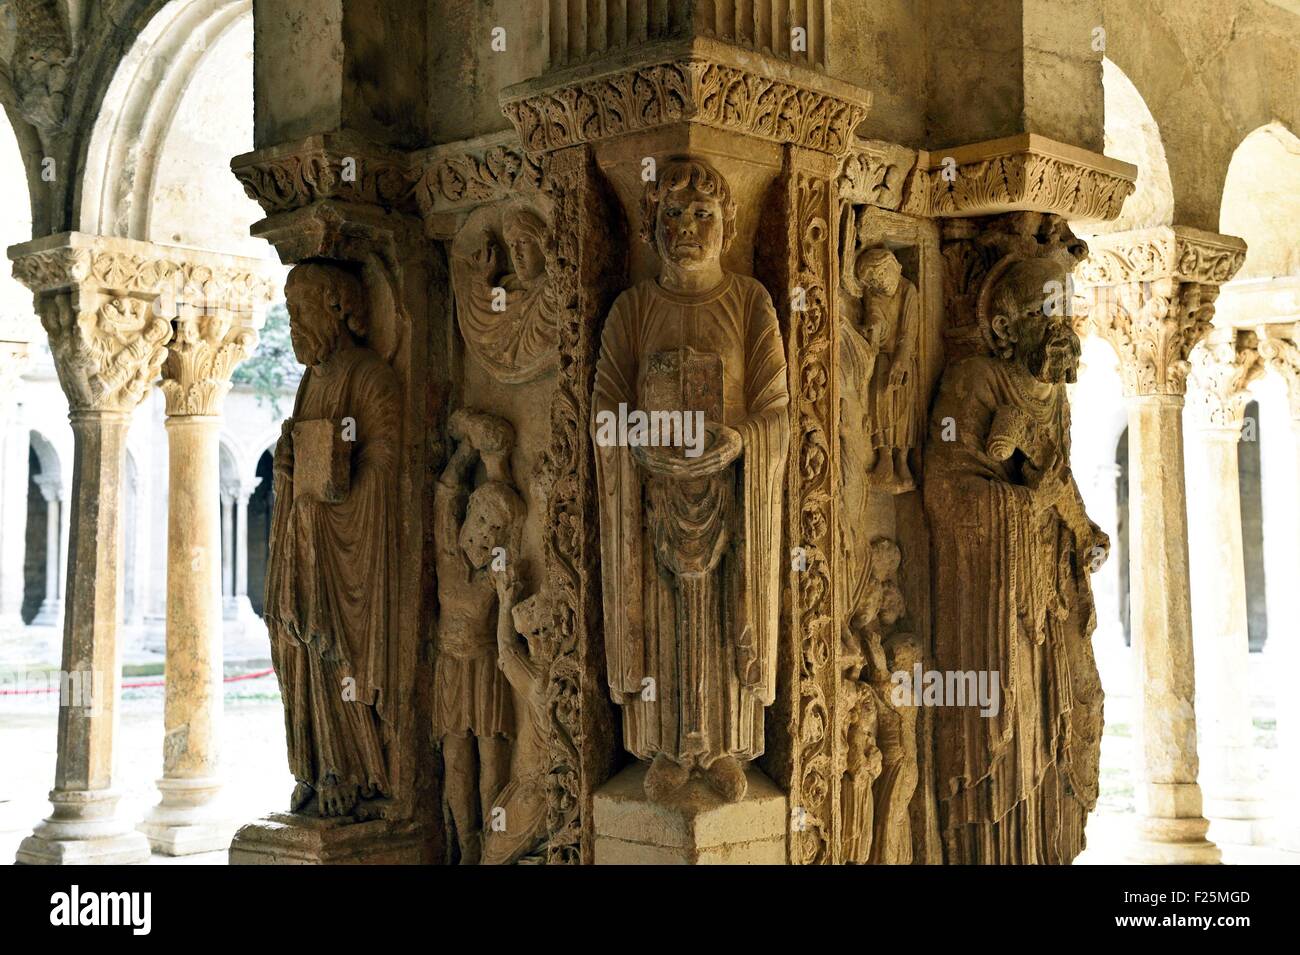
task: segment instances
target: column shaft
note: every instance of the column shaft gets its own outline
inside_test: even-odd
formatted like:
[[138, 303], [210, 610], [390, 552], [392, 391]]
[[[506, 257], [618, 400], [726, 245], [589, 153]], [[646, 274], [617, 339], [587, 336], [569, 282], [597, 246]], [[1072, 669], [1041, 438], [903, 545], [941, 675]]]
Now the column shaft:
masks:
[[118, 796], [112, 789], [113, 746], [118, 690], [118, 655], [117, 634], [121, 569], [120, 538], [120, 487], [129, 414], [119, 411], [75, 411], [70, 415], [74, 436], [74, 451], [70, 546], [62, 667], [67, 692], [61, 700], [58, 724], [58, 750], [55, 787], [50, 796], [54, 812], [19, 846], [18, 863], [128, 863], [148, 860], [148, 843], [114, 815]]
[[1202, 797], [1198, 782], [1194, 671], [1191, 620], [1181, 395], [1161, 394], [1128, 398], [1129, 431], [1131, 588], [1136, 686], [1142, 694], [1137, 730], [1139, 769], [1137, 791], [1140, 843], [1135, 852], [1141, 861], [1161, 863], [1218, 862], [1219, 850], [1205, 839], [1208, 824], [1202, 815]]

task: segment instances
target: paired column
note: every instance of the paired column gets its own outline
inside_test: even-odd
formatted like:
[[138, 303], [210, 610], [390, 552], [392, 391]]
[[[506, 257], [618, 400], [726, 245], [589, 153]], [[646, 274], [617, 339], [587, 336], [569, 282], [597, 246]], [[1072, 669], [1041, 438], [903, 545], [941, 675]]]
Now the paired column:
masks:
[[224, 619], [233, 619], [235, 612], [233, 563], [234, 545], [234, 509], [236, 492], [232, 486], [222, 485], [220, 491], [221, 535], [221, 554], [220, 587], [222, 597], [223, 615]]
[[1076, 270], [1075, 279], [1083, 287], [1093, 329], [1113, 346], [1119, 356], [1129, 418], [1130, 578], [1136, 691], [1142, 693], [1136, 721], [1138, 840], [1133, 852], [1135, 861], [1167, 864], [1220, 862], [1220, 851], [1208, 839], [1198, 775], [1196, 697], [1182, 416], [1191, 349], [1209, 332], [1218, 286], [1240, 268], [1246, 245], [1238, 239], [1183, 227], [1163, 228], [1111, 235], [1092, 240], [1089, 258]]
[[63, 540], [61, 525], [61, 513], [63, 509], [62, 485], [57, 475], [42, 475], [35, 481], [45, 503], [46, 513], [45, 595], [37, 614], [32, 622], [38, 626], [58, 626], [62, 619], [62, 586], [59, 579], [62, 565], [61, 559]]
[[121, 575], [121, 491], [126, 435], [132, 410], [140, 403], [163, 360], [172, 325], [152, 310], [154, 275], [144, 273], [128, 242], [66, 232], [10, 248], [16, 277], [34, 291], [36, 308], [49, 339], [60, 381], [68, 398], [74, 439], [67, 590], [62, 652], [63, 688], [60, 701], [55, 787], [49, 795], [54, 810], [19, 847], [17, 862], [34, 864], [129, 863], [148, 860], [149, 844], [117, 811], [118, 794], [113, 787], [113, 746], [118, 690]]
[[0, 340], [0, 636], [22, 629], [21, 611], [24, 591], [24, 562], [26, 529], [29, 439], [18, 418], [15, 393], [27, 363], [28, 345], [25, 341]]
[[1251, 844], [1262, 841], [1261, 818], [1264, 814], [1254, 759], [1248, 669], [1249, 657], [1246, 594], [1238, 466], [1238, 449], [1248, 397], [1246, 387], [1262, 373], [1254, 334], [1219, 327], [1191, 352], [1192, 367], [1186, 416], [1191, 436], [1187, 449], [1189, 531], [1195, 653], [1202, 676], [1196, 690], [1204, 760], [1201, 776], [1212, 836], [1217, 843]]
[[220, 805], [219, 732], [222, 710], [222, 554], [219, 440], [222, 407], [233, 370], [256, 346], [270, 287], [256, 272], [257, 263], [221, 257], [222, 263], [187, 263], [175, 310], [175, 334], [162, 369], [169, 453], [168, 548], [163, 775], [157, 782], [161, 798], [140, 826], [155, 851], [176, 855], [227, 849], [236, 827]]
[[[1271, 796], [1276, 810], [1270, 840], [1281, 847], [1300, 852], [1300, 824], [1296, 820], [1295, 806], [1300, 805], [1300, 695], [1294, 691], [1294, 674], [1300, 671], [1300, 644], [1297, 640], [1293, 622], [1300, 618], [1300, 599], [1294, 574], [1300, 567], [1300, 445], [1300, 343], [1300, 324], [1268, 326], [1259, 330], [1258, 352], [1267, 370], [1278, 375], [1285, 382], [1290, 414], [1290, 448], [1284, 448], [1266, 438], [1263, 451], [1281, 468], [1266, 467], [1266, 477], [1281, 473], [1291, 500], [1282, 502], [1278, 511], [1265, 511], [1266, 544], [1270, 556], [1283, 558], [1269, 565], [1279, 569], [1281, 579], [1273, 584], [1281, 593], [1276, 602], [1270, 593], [1270, 611], [1282, 611], [1269, 617], [1274, 622], [1265, 654], [1276, 680], [1277, 747]], [[1277, 499], [1266, 485], [1266, 507]], [[1280, 427], [1267, 436], [1283, 436]], [[1279, 534], [1281, 539], [1267, 540], [1267, 535]]]

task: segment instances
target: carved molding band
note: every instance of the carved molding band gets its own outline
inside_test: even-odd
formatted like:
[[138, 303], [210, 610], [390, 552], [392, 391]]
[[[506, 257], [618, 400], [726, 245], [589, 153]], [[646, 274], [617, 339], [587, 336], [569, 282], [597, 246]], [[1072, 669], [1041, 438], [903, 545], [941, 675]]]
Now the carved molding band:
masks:
[[541, 168], [539, 160], [523, 151], [514, 133], [506, 132], [494, 136], [436, 147], [416, 157], [416, 165], [422, 170], [415, 188], [415, 196], [423, 216], [460, 211], [485, 203], [502, 200], [522, 190], [535, 191], [541, 186]]
[[518, 87], [506, 91], [502, 108], [516, 128], [524, 148], [533, 154], [679, 122], [692, 122], [839, 155], [850, 149], [854, 129], [865, 115], [869, 97], [865, 92], [850, 99], [849, 86], [837, 94], [812, 86], [817, 74], [807, 74], [808, 82], [777, 78], [694, 53], [652, 65], [635, 67], [541, 91]]
[[837, 184], [839, 198], [847, 202], [868, 204], [891, 210], [898, 210], [903, 204], [907, 185], [916, 165], [918, 155], [915, 151], [894, 143], [856, 139], [843, 163]]
[[1088, 239], [1089, 255], [1073, 272], [1074, 280], [1079, 286], [1111, 286], [1165, 278], [1222, 286], [1240, 269], [1246, 255], [1246, 244], [1239, 238], [1182, 226], [1164, 227], [1098, 236]]
[[921, 152], [915, 173], [911, 176], [902, 212], [927, 217], [969, 217], [1020, 211], [1053, 213], [1072, 219], [1107, 220], [1116, 218], [1136, 182], [1136, 166], [1031, 133], [942, 151]]
[[267, 215], [291, 211], [321, 200], [334, 199], [397, 208], [407, 205], [419, 173], [412, 168], [408, 155], [350, 136], [324, 133], [302, 141], [240, 155], [231, 160], [231, 170], [244, 187], [246, 194], [260, 204]]

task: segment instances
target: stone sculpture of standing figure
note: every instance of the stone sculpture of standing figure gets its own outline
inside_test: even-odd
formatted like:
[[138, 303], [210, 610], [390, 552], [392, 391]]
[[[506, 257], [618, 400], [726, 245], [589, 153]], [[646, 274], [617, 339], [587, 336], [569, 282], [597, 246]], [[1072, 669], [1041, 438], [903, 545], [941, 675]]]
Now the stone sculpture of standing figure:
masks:
[[[780, 574], [782, 481], [789, 436], [787, 370], [777, 319], [768, 291], [753, 278], [723, 271], [720, 254], [734, 233], [735, 208], [728, 184], [718, 171], [702, 161], [665, 162], [643, 197], [642, 236], [658, 251], [662, 272], [619, 296], [604, 327], [592, 405], [598, 476], [607, 676], [613, 698], [623, 707], [624, 746], [651, 764], [644, 780], [650, 799], [667, 800], [698, 769], [725, 800], [740, 800], [747, 790], [744, 765], [764, 751], [764, 709], [775, 697]], [[700, 455], [689, 457], [681, 447], [602, 446], [597, 426], [600, 414], [617, 414], [620, 405], [634, 410], [703, 413], [708, 440]]]
[[[508, 459], [515, 439], [510, 424], [492, 415], [463, 410], [451, 415], [448, 432], [458, 444], [435, 489], [434, 525], [439, 606], [435, 667], [433, 733], [442, 745], [445, 767], [444, 790], [448, 813], [458, 841], [461, 865], [480, 862], [483, 828], [508, 777], [513, 718], [510, 688], [498, 665], [498, 576], [512, 572], [520, 553], [519, 538], [525, 506], [509, 481]], [[481, 458], [487, 479], [473, 488], [474, 473]]]
[[290, 809], [328, 816], [369, 816], [382, 812], [383, 798], [391, 795], [386, 752], [396, 705], [392, 624], [395, 614], [397, 566], [397, 472], [401, 432], [399, 384], [392, 368], [368, 343], [371, 317], [360, 278], [339, 265], [311, 262], [295, 266], [285, 286], [294, 354], [307, 367], [274, 455], [274, 504], [267, 575], [265, 618], [284, 702], [290, 768], [297, 782]]
[[918, 393], [920, 317], [916, 287], [903, 276], [901, 264], [893, 253], [883, 247], [862, 251], [856, 262], [855, 275], [866, 297], [864, 304], [864, 325], [875, 351], [875, 364], [871, 379], [869, 408], [871, 444], [876, 456], [871, 475], [871, 487], [896, 494], [916, 487], [909, 463], [909, 454], [917, 446], [919, 435]]

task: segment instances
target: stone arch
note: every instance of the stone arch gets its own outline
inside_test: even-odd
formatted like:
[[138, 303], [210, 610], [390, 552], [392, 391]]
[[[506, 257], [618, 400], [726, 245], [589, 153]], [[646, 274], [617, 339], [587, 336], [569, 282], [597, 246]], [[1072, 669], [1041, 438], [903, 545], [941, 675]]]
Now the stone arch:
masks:
[[[75, 216], [80, 231], [265, 257], [266, 244], [248, 237], [247, 224], [261, 217], [260, 209], [245, 196], [226, 165], [227, 156], [252, 146], [251, 0], [174, 0], [152, 16], [122, 58], [106, 90], [89, 141]], [[212, 108], [213, 89], [249, 106], [247, 115], [238, 110]], [[247, 83], [247, 96], [229, 90], [234, 82]]]
[[1159, 126], [1138, 89], [1123, 70], [1110, 58], [1103, 59], [1103, 78], [1105, 113], [1104, 130], [1106, 155], [1135, 164], [1139, 170], [1134, 192], [1128, 197], [1118, 218], [1109, 222], [1088, 224], [1075, 232], [1094, 234], [1125, 231], [1173, 224], [1174, 196], [1169, 167]]
[[1300, 233], [1295, 224], [1300, 218], [1300, 193], [1295, 188], [1300, 179], [1300, 139], [1281, 122], [1270, 122], [1258, 127], [1245, 136], [1234, 151], [1225, 175], [1220, 210], [1219, 231], [1246, 239], [1248, 251], [1237, 280], [1265, 279], [1280, 276], [1300, 276]]

